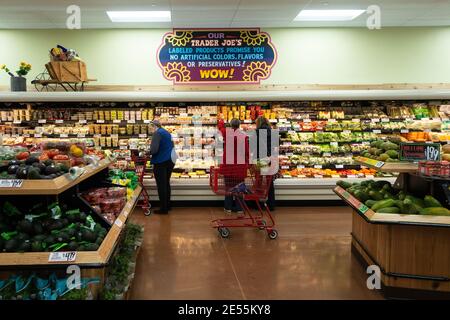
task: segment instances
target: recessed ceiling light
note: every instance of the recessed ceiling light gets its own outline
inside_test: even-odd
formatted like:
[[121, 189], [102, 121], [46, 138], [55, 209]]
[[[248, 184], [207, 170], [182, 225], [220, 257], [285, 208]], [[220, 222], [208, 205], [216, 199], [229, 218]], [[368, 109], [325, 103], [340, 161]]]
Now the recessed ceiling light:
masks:
[[171, 11], [107, 11], [108, 16], [112, 22], [171, 22]]
[[366, 11], [364, 10], [302, 10], [293, 21], [349, 21], [354, 19]]

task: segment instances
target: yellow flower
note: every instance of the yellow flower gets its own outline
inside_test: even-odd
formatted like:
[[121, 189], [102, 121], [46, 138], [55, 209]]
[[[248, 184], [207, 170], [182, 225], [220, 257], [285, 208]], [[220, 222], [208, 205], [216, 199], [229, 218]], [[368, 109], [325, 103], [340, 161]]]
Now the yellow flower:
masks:
[[4, 64], [0, 65], [0, 69], [2, 69], [2, 70], [6, 68], [6, 66], [7, 65]]
[[26, 68], [27, 67], [29, 69], [31, 69], [32, 65], [31, 67], [31, 64], [27, 64]]

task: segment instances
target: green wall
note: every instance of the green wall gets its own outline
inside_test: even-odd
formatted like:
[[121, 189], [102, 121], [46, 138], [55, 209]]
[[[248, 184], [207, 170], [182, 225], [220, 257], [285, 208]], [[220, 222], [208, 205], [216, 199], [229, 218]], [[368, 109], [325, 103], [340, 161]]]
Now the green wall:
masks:
[[[270, 33], [278, 52], [278, 60], [271, 77], [261, 84], [367, 84], [390, 83], [427, 83], [450, 82], [450, 28], [389, 28], [373, 31], [362, 28], [342, 28], [338, 29], [318, 28], [297, 28], [293, 29], [263, 29]], [[4, 63], [11, 67], [17, 65], [22, 59], [30, 62], [34, 67], [28, 79], [34, 79], [35, 75], [44, 70], [44, 65], [48, 60], [48, 50], [57, 44], [76, 49], [88, 65], [89, 76], [99, 79], [98, 84], [149, 85], [166, 85], [171, 83], [163, 78], [156, 61], [156, 51], [166, 30], [156, 29], [128, 29], [94, 30], [0, 30], [0, 64]], [[0, 77], [0, 85], [9, 85], [9, 79], [4, 72]]]

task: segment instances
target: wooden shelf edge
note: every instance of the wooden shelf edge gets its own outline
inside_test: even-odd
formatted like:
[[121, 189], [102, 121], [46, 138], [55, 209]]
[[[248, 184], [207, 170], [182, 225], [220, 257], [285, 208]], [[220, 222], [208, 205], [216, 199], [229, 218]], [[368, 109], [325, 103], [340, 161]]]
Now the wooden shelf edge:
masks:
[[91, 165], [85, 166], [85, 172], [79, 177], [73, 180], [66, 174], [55, 179], [51, 180], [24, 180], [21, 188], [0, 188], [0, 196], [5, 195], [56, 195], [61, 193], [87, 179], [105, 169], [111, 164], [111, 160], [104, 159], [100, 161], [98, 166], [94, 167]]
[[[355, 157], [354, 160], [357, 164], [365, 166], [374, 169], [378, 171], [387, 172], [395, 172], [402, 173], [417, 172], [418, 168], [418, 164], [406, 162], [386, 162], [378, 161], [373, 159], [361, 157]], [[383, 163], [379, 166], [375, 164], [376, 162]], [[369, 162], [374, 162], [373, 164]]]
[[122, 228], [115, 224], [114, 223], [101, 245], [97, 251], [78, 251], [77, 254], [76, 261], [72, 262], [57, 263], [48, 261], [50, 252], [44, 252], [8, 253], [0, 253], [0, 266], [2, 267], [13, 266], [56, 266], [73, 265], [86, 266], [90, 265], [95, 266], [103, 266], [108, 262], [117, 244], [121, 232], [128, 218], [132, 212], [137, 202], [137, 200], [142, 190], [142, 189], [139, 185], [134, 191], [132, 197], [127, 203], [118, 218], [123, 222]]

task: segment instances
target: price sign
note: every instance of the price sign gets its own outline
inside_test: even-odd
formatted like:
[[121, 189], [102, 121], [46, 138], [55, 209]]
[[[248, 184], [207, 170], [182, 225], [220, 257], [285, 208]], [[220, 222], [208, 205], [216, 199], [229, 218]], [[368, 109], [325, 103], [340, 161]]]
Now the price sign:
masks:
[[337, 165], [339, 164], [335, 165], [335, 168], [338, 169], [342, 169], [345, 167], [342, 165]]
[[272, 123], [277, 123], [277, 119], [269, 119], [269, 122]]
[[427, 133], [431, 132], [431, 129], [424, 129], [423, 131]]
[[70, 252], [51, 252], [49, 255], [49, 257], [48, 262], [72, 262], [76, 261], [77, 253], [78, 252], [72, 251]]
[[425, 117], [420, 120], [424, 121], [429, 121], [430, 119]]
[[308, 123], [312, 122], [311, 121], [311, 119], [307, 118], [308, 119], [303, 119], [303, 122]]
[[391, 121], [390, 120], [389, 118], [381, 118], [381, 121], [386, 123], [387, 122]]
[[407, 129], [401, 129], [400, 132], [403, 133], [409, 133], [409, 130]]
[[139, 134], [139, 138], [147, 138], [147, 134]]
[[331, 157], [331, 153], [330, 152], [326, 152], [322, 154], [324, 155], [322, 156], [327, 157]]
[[0, 188], [21, 188], [23, 183], [23, 180], [21, 179], [3, 179], [5, 180], [0, 180]]
[[128, 148], [128, 146], [120, 146], [120, 150], [127, 150]]
[[298, 165], [297, 168], [299, 169], [303, 169], [306, 167], [303, 165]]
[[144, 124], [150, 124], [151, 120], [143, 120]]
[[290, 157], [294, 155], [291, 151], [290, 153], [286, 153], [286, 156]]
[[134, 124], [137, 122], [134, 120], [128, 120], [127, 123], [130, 124]]
[[338, 146], [338, 142], [333, 141], [335, 142], [330, 142], [330, 145], [336, 147]]
[[60, 138], [68, 138], [68, 134], [60, 134]]
[[330, 176], [333, 178], [340, 178], [340, 175], [336, 174]]
[[101, 124], [105, 123], [105, 120], [97, 120], [96, 122], [99, 124]]
[[351, 175], [347, 175], [347, 178], [357, 178], [357, 175], [349, 174]]
[[373, 179], [374, 177], [374, 175], [365, 175], [366, 179], [367, 178]]
[[434, 143], [400, 143], [400, 152], [399, 159], [402, 161], [423, 161], [421, 160], [440, 161], [440, 144]]
[[319, 179], [323, 178], [323, 175], [314, 175], [314, 178], [319, 178]]
[[286, 142], [282, 145], [287, 147], [290, 146], [291, 146], [291, 142]]
[[342, 132], [345, 134], [349, 134], [352, 132], [349, 130], [343, 130]]
[[55, 124], [63, 124], [64, 122], [65, 121], [61, 119], [57, 119], [56, 121], [55, 119]]
[[120, 124], [121, 122], [121, 120], [116, 120], [118, 119], [112, 121], [114, 122], [112, 123], [116, 124]]
[[381, 130], [377, 129], [376, 129], [372, 131], [374, 132], [373, 133], [377, 134], [381, 134]]
[[77, 133], [77, 137], [80, 138], [85, 138], [86, 135], [84, 134], [79, 133], [78, 135]]
[[322, 165], [314, 165], [314, 168], [318, 169], [322, 169]]
[[328, 122], [333, 123], [337, 122], [336, 121], [336, 119], [328, 119]]
[[87, 122], [87, 120], [81, 119], [78, 121], [80, 124], [86, 124]]
[[252, 120], [244, 120], [244, 123], [248, 123], [246, 124], [251, 123], [252, 123]]
[[14, 122], [13, 120], [13, 124], [20, 124], [23, 122], [19, 120], [15, 120]]
[[356, 118], [353, 118], [352, 121], [355, 122], [360, 122], [360, 119]]
[[380, 119], [376, 118], [374, 118], [370, 120], [372, 121], [370, 122], [375, 123], [380, 122]]
[[286, 170], [290, 169], [289, 168], [289, 166], [281, 166], [281, 169]]
[[46, 123], [46, 119], [39, 119], [38, 122], [40, 124], [45, 124]]
[[116, 219], [114, 224], [118, 226], [120, 228], [122, 228], [123, 224], [123, 222], [119, 219], [121, 218], [118, 218]]
[[42, 138], [42, 134], [34, 134], [34, 137], [37, 138]]

